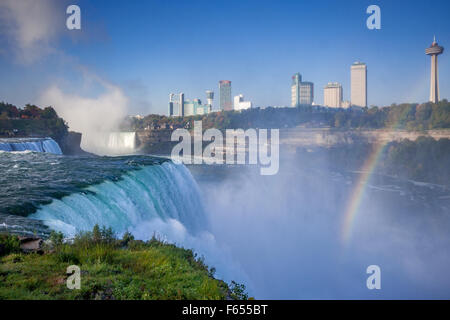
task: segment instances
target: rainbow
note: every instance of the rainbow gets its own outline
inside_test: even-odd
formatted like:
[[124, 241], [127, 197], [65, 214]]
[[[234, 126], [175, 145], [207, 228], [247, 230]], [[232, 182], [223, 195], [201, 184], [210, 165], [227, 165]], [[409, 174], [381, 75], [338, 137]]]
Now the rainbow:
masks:
[[[353, 230], [357, 217], [360, 212], [360, 208], [366, 188], [371, 177], [375, 170], [383, 152], [390, 141], [385, 141], [377, 140], [374, 144], [372, 149], [363, 165], [361, 169], [361, 173], [347, 203], [343, 219], [341, 230], [341, 235], [342, 241], [346, 246], [350, 241]], [[405, 107], [404, 113], [391, 125], [386, 129], [397, 130], [399, 127], [401, 120], [404, 119], [405, 113], [409, 111]]]
[[354, 224], [361, 205], [365, 189], [376, 167], [382, 153], [387, 143], [377, 141], [374, 146], [372, 150], [361, 169], [361, 173], [354, 188], [352, 192], [349, 200], [347, 204], [344, 216], [342, 228], [342, 240], [346, 245], [350, 240]]

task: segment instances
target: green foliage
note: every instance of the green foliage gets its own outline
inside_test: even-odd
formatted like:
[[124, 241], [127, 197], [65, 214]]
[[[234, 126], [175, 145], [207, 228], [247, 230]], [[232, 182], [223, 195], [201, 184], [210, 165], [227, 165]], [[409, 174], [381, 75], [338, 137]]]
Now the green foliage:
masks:
[[365, 128], [372, 129], [387, 128], [413, 130], [441, 129], [450, 128], [450, 104], [447, 100], [443, 100], [436, 104], [430, 102], [422, 104], [402, 104], [398, 105], [394, 104], [389, 107], [380, 108], [375, 107], [357, 112], [346, 110], [342, 110], [337, 112], [334, 117], [335, 118], [334, 127], [339, 128]]
[[128, 231], [127, 231], [123, 234], [122, 239], [122, 244], [123, 246], [127, 246], [135, 240], [134, 236]]
[[450, 149], [450, 139], [442, 139], [436, 140], [430, 137], [423, 136], [414, 141], [406, 139], [400, 142], [391, 142], [387, 147], [380, 166], [383, 172], [392, 175], [415, 180], [440, 184], [449, 185], [450, 181]]
[[55, 110], [51, 107], [47, 107], [42, 109], [37, 106], [28, 104], [22, 109], [20, 109], [13, 105], [4, 102], [0, 102], [0, 136], [15, 136], [19, 137], [36, 136], [48, 136], [53, 138], [58, 141], [68, 133], [68, 127], [62, 118], [59, 118]]
[[58, 116], [55, 110], [51, 107], [46, 107], [40, 112], [40, 116], [45, 119], [57, 119], [58, 117]]
[[0, 234], [0, 256], [5, 255], [12, 253], [20, 252], [20, 242], [18, 238], [18, 237], [12, 235], [4, 234]]
[[[59, 245], [41, 255], [33, 254], [9, 254], [0, 259], [0, 299], [163, 299], [225, 299], [229, 298], [242, 299], [247, 298], [244, 286], [233, 284], [234, 291], [225, 283], [213, 278], [214, 268], [209, 269], [199, 257], [190, 250], [183, 249], [159, 240], [156, 235], [146, 242], [137, 240], [128, 232], [123, 235], [122, 239], [116, 239], [112, 229], [97, 226], [91, 231], [78, 234], [72, 243], [61, 243], [59, 234], [55, 233], [49, 238]], [[66, 270], [69, 265], [78, 265], [81, 269], [81, 290], [69, 290], [66, 286]]]
[[269, 107], [264, 109], [256, 108], [240, 111], [222, 111], [201, 115], [186, 117], [169, 117], [157, 115], [149, 115], [142, 119], [128, 118], [122, 123], [122, 130], [142, 130], [149, 126], [180, 128], [193, 128], [193, 121], [202, 121], [203, 129], [216, 128], [220, 130], [242, 128], [283, 128], [301, 125], [316, 126], [326, 126], [345, 129], [368, 129], [391, 128], [413, 130], [421, 130], [443, 128], [450, 128], [450, 104], [447, 100], [443, 100], [438, 103], [410, 104], [403, 104], [380, 108], [376, 107], [357, 109], [324, 108], [316, 106], [301, 106], [294, 108], [275, 108]]
[[234, 281], [232, 281], [230, 286], [231, 292], [231, 298], [235, 300], [247, 300], [249, 299], [248, 295], [245, 290], [245, 286], [244, 284], [240, 284]]
[[93, 229], [91, 235], [92, 235], [91, 240], [94, 243], [98, 243], [102, 240], [102, 236], [100, 228], [98, 224], [96, 224]]
[[90, 247], [94, 245], [101, 244], [114, 244], [117, 240], [114, 231], [110, 228], [106, 228], [105, 226], [101, 227], [96, 224], [92, 231], [82, 232], [78, 233], [75, 237], [74, 241], [74, 245], [80, 247]]
[[[436, 140], [431, 137], [421, 136], [414, 141], [406, 139], [399, 141], [394, 141], [389, 143], [384, 147], [377, 164], [376, 171], [381, 174], [385, 174], [401, 178], [444, 185], [450, 185], [450, 139], [442, 139]], [[355, 143], [351, 144], [341, 144], [333, 146], [329, 148], [315, 148], [313, 153], [303, 148], [297, 148], [297, 157], [301, 158], [302, 164], [308, 166], [328, 166], [337, 171], [344, 170], [359, 170], [373, 153], [378, 146], [367, 143]]]
[[62, 246], [64, 238], [64, 237], [63, 233], [59, 232], [53, 231], [50, 233], [49, 240], [54, 247], [58, 247]]

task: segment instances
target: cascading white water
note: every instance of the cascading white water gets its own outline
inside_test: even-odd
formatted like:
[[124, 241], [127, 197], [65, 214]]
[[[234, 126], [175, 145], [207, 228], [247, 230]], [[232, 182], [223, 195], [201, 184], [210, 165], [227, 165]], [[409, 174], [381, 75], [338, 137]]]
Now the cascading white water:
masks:
[[108, 144], [108, 148], [110, 148], [114, 150], [131, 150], [131, 151], [135, 149], [136, 141], [136, 133], [134, 132], [113, 132], [109, 134]]
[[85, 192], [72, 194], [59, 200], [55, 199], [49, 205], [44, 205], [28, 218], [41, 220], [52, 229], [63, 232], [67, 237], [72, 237], [80, 231], [92, 230], [95, 225], [111, 227], [119, 236], [126, 231], [131, 232], [137, 239], [148, 240], [155, 234], [165, 240], [187, 248], [193, 248], [199, 255], [204, 256], [207, 264], [217, 268], [216, 276], [226, 281], [237, 280], [242, 282], [246, 279], [239, 266], [233, 260], [229, 252], [217, 244], [214, 236], [210, 233], [208, 220], [206, 216], [200, 191], [196, 182], [187, 168], [181, 164], [177, 164], [167, 161], [160, 165], [145, 166], [141, 169], [127, 172], [119, 181], [108, 181], [88, 187]]
[[[111, 227], [119, 234], [129, 230], [134, 230], [137, 236], [144, 239], [151, 237], [154, 232], [168, 233], [169, 238], [179, 231], [194, 234], [207, 228], [204, 210], [197, 185], [186, 167], [168, 162], [161, 165], [151, 165], [138, 170], [128, 172], [117, 182], [107, 181], [87, 188], [86, 193], [70, 195], [59, 200], [55, 200], [50, 204], [42, 206], [31, 218], [42, 220], [50, 227], [71, 236], [80, 231], [91, 230], [95, 224], [102, 226]], [[147, 226], [147, 230], [142, 229], [143, 224]]]
[[116, 155], [131, 154], [135, 151], [136, 145], [136, 132], [100, 132], [93, 134], [94, 133], [84, 134], [83, 136], [81, 145], [84, 150], [97, 154], [102, 155]]
[[0, 139], [0, 150], [9, 152], [20, 151], [26, 151], [41, 152], [57, 154], [63, 154], [57, 142], [50, 138], [40, 139], [29, 139], [23, 138], [25, 139]]

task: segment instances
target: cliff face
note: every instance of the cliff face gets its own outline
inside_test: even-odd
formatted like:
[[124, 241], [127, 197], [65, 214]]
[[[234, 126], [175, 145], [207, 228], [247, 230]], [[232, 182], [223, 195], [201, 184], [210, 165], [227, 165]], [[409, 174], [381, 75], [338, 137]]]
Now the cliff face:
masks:
[[136, 132], [137, 144], [140, 151], [145, 153], [162, 155], [166, 155], [170, 154], [173, 147], [177, 142], [171, 142], [171, 135], [173, 130], [168, 129], [164, 130], [142, 130]]
[[89, 155], [91, 154], [81, 149], [80, 145], [81, 145], [82, 134], [81, 133], [69, 131], [65, 136], [57, 141], [59, 144], [64, 155]]
[[416, 131], [382, 129], [374, 130], [341, 130], [325, 128], [296, 128], [280, 130], [280, 144], [291, 146], [311, 147], [315, 146], [328, 147], [338, 144], [351, 144], [357, 142], [373, 143], [377, 141], [386, 143], [393, 141], [399, 141], [404, 139], [408, 139], [414, 142], [419, 137], [424, 136], [431, 137], [437, 140], [441, 138], [450, 138], [450, 130], [444, 129], [438, 130]]
[[136, 132], [137, 140], [138, 145], [147, 145], [156, 144], [162, 142], [166, 142], [170, 141], [172, 130], [168, 129], [166, 130], [144, 130], [138, 131]]
[[[295, 151], [297, 147], [331, 147], [335, 145], [343, 144], [366, 143], [399, 141], [406, 139], [413, 141], [422, 136], [431, 137], [437, 140], [444, 138], [450, 139], [450, 129], [438, 129], [422, 131], [393, 130], [389, 129], [365, 130], [343, 130], [327, 128], [308, 128], [296, 127], [287, 129], [280, 129], [280, 145], [283, 145], [284, 150], [288, 150]], [[173, 130], [168, 129], [166, 130], [142, 130], [136, 132], [137, 141], [137, 145], [141, 152], [154, 154], [165, 155], [170, 154], [172, 149], [178, 142], [171, 142], [171, 135]]]

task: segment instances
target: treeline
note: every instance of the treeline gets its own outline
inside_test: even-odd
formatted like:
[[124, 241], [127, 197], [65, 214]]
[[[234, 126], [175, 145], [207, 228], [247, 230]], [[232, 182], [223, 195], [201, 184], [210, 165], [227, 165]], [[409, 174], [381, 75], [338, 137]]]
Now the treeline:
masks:
[[40, 136], [49, 136], [58, 141], [68, 133], [68, 127], [64, 120], [58, 116], [56, 112], [52, 107], [40, 108], [38, 106], [28, 104], [22, 109], [8, 103], [0, 102], [0, 137], [17, 137]]
[[42, 109], [35, 105], [28, 104], [22, 109], [18, 108], [10, 103], [0, 102], [0, 119], [54, 119], [58, 118], [56, 111], [51, 107], [47, 107]]
[[[450, 185], [450, 139], [442, 139], [436, 140], [431, 137], [421, 136], [417, 140], [413, 141], [406, 139], [399, 141], [393, 141], [384, 146], [375, 170], [377, 173], [384, 174], [401, 178], [444, 185]], [[354, 144], [341, 144], [328, 148], [315, 148], [314, 152], [310, 152], [304, 148], [297, 148], [297, 155], [302, 164], [312, 166], [328, 167], [329, 169], [338, 171], [343, 170], [360, 170], [370, 156], [379, 146], [368, 143], [356, 143]]]
[[445, 185], [450, 185], [450, 139], [442, 139], [436, 140], [430, 137], [420, 137], [415, 141], [411, 141], [407, 139], [400, 142], [392, 142], [388, 145], [379, 169], [384, 173], [414, 180], [435, 183]]
[[404, 129], [413, 131], [419, 131], [431, 129], [445, 129], [450, 128], [450, 104], [447, 100], [443, 100], [438, 103], [408, 104], [402, 104], [398, 105], [394, 104], [389, 107], [379, 108], [378, 107], [366, 108], [359, 112], [338, 111], [334, 117], [334, 123], [329, 124], [333, 127], [340, 128], [369, 128], [377, 129], [381, 128]]
[[325, 108], [306, 106], [302, 106], [297, 108], [274, 108], [270, 107], [264, 109], [256, 108], [240, 111], [220, 111], [207, 114], [185, 117], [170, 117], [152, 114], [147, 116], [142, 119], [134, 118], [128, 118], [124, 121], [122, 126], [124, 130], [143, 130], [146, 128], [192, 128], [194, 121], [202, 121], [203, 129], [216, 128], [221, 130], [225, 129], [244, 128], [276, 128], [293, 127], [303, 123], [309, 123], [313, 125], [327, 125], [331, 122], [333, 115], [331, 112], [324, 112]]
[[421, 131], [429, 129], [450, 128], [450, 104], [446, 99], [438, 103], [408, 104], [392, 105], [388, 107], [354, 108], [346, 109], [326, 108], [318, 106], [301, 106], [294, 108], [273, 108], [269, 107], [264, 109], [256, 108], [240, 111], [221, 111], [208, 114], [186, 117], [171, 117], [156, 115], [149, 115], [141, 119], [135, 118], [128, 118], [123, 124], [123, 130], [142, 130], [146, 128], [154, 129], [169, 128], [192, 128], [194, 121], [202, 121], [203, 128], [231, 129], [238, 128], [286, 128], [301, 125], [312, 127], [324, 126], [341, 129], [374, 129], [389, 128]]

